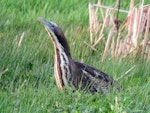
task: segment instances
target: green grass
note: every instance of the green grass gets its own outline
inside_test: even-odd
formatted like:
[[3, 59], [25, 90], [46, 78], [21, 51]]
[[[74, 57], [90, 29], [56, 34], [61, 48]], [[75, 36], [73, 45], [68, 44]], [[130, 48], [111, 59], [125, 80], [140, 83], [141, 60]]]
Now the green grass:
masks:
[[[106, 113], [148, 113], [150, 110], [150, 63], [140, 59], [127, 58], [122, 60], [110, 60], [109, 58], [103, 63], [101, 63], [101, 50], [99, 49], [93, 53], [83, 42], [89, 42], [89, 35], [88, 4], [88, 0], [53, 0], [49, 1], [43, 0], [44, 1], [36, 0], [37, 1], [29, 0], [24, 0], [20, 1], [16, 0], [9, 1], [1, 0], [0, 4], [0, 73], [7, 68], [10, 70], [4, 74], [0, 78], [0, 113], [46, 113], [60, 112], [67, 113], [71, 112], [76, 113], [86, 112], [91, 113], [101, 112]], [[77, 60], [82, 60], [86, 63], [96, 67], [107, 73], [116, 79], [122, 76], [118, 81], [122, 86], [123, 89], [119, 92], [113, 92], [107, 95], [97, 94], [93, 95], [83, 92], [77, 92], [72, 93], [69, 88], [66, 93], [58, 91], [53, 75], [53, 62], [54, 52], [52, 43], [42, 25], [37, 20], [38, 15], [49, 20], [54, 21], [61, 26], [68, 40], [73, 58]], [[25, 32], [25, 36], [21, 46], [18, 48], [17, 44], [23, 31]], [[103, 1], [103, 3], [111, 6], [115, 3], [111, 0], [110, 2]], [[128, 5], [128, 2], [122, 1], [124, 4], [122, 9], [127, 9]], [[136, 66], [129, 73], [125, 74], [131, 67]], [[100, 43], [97, 47], [101, 47]], [[148, 0], [144, 2], [148, 3]]]

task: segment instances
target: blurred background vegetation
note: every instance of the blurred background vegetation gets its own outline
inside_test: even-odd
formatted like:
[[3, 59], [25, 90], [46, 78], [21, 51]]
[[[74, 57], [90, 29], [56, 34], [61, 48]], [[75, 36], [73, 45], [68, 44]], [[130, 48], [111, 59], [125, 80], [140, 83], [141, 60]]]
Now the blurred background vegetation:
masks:
[[[117, 59], [112, 61], [108, 58], [104, 63], [101, 64], [102, 44], [99, 44], [96, 52], [92, 52], [85, 43], [89, 43], [89, 22], [88, 3], [97, 3], [97, 0], [53, 0], [49, 1], [43, 0], [44, 1], [36, 0], [10, 0], [12, 1], [1, 0], [0, 3], [0, 74], [0, 113], [24, 112], [28, 113], [33, 112], [62, 112], [66, 113], [71, 112], [75, 113], [88, 112], [94, 113], [98, 112], [119, 113], [137, 112], [146, 113], [150, 110], [150, 63], [143, 60], [129, 58], [121, 60]], [[77, 60], [82, 61], [98, 68], [112, 76], [114, 79], [122, 78], [117, 81], [122, 85], [123, 89], [121, 92], [113, 92], [107, 96], [98, 94], [93, 95], [77, 91], [73, 93], [69, 90], [68, 93], [60, 92], [55, 84], [55, 81], [53, 77], [53, 60], [54, 54], [53, 45], [42, 25], [37, 20], [38, 15], [39, 16], [55, 22], [61, 26], [68, 40], [73, 58]], [[115, 1], [113, 0], [102, 0], [102, 4], [114, 7]], [[129, 1], [121, 1], [121, 9], [129, 10]], [[18, 43], [23, 32], [26, 33], [20, 47], [18, 47]], [[128, 73], [125, 73], [134, 66], [136, 67]], [[150, 4], [149, 0], [145, 0], [145, 4]], [[6, 68], [8, 72], [1, 74]], [[135, 0], [136, 4], [140, 2], [139, 0]], [[123, 19], [124, 15], [118, 15]]]

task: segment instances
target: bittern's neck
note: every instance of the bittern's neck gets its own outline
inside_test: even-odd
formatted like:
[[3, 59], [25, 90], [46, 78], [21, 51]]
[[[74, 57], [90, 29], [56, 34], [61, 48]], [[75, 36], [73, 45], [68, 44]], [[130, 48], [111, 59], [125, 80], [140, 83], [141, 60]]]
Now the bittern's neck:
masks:
[[66, 76], [70, 75], [68, 76], [72, 75], [70, 73], [69, 67], [71, 58], [69, 47], [66, 39], [64, 38], [66, 37], [61, 38], [63, 37], [60, 38], [55, 40], [53, 40], [55, 51], [54, 71], [54, 75], [56, 80], [56, 83], [59, 89], [62, 90], [63, 90], [63, 86], [66, 85], [68, 85], [69, 84], [67, 79], [70, 78]]
[[71, 58], [71, 56], [69, 46], [67, 41], [64, 35], [62, 35], [62, 36], [55, 39], [53, 39], [54, 46], [56, 51], [61, 52], [64, 54], [66, 54], [67, 57]]

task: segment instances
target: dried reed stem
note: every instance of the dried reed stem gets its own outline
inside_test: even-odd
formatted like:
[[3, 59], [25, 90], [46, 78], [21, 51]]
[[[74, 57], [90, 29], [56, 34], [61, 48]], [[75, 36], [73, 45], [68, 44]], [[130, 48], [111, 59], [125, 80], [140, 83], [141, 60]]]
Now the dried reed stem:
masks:
[[18, 47], [20, 47], [24, 37], [25, 33], [26, 32], [23, 32], [20, 38], [18, 45]]
[[111, 29], [109, 33], [107, 41], [105, 47], [104, 52], [102, 58], [102, 62], [104, 62], [104, 60], [105, 60], [108, 53], [109, 48], [111, 39], [113, 35], [114, 31], [114, 29]]
[[100, 37], [102, 35], [104, 31], [104, 26], [105, 28], [107, 20], [108, 18], [109, 13], [110, 15], [110, 10], [106, 10], [106, 13], [103, 24], [100, 32]]
[[[93, 6], [99, 7], [111, 10], [117, 11], [119, 10], [108, 6], [104, 6], [96, 4], [93, 4]], [[128, 13], [128, 11], [120, 9], [119, 12]]]
[[90, 30], [90, 44], [93, 44], [93, 38], [92, 25], [92, 17], [91, 4], [89, 4], [89, 18]]
[[99, 24], [98, 17], [94, 11], [94, 7], [90, 4], [89, 5], [89, 12], [90, 20], [89, 18], [90, 22], [89, 20], [90, 24], [90, 38], [91, 46], [93, 43], [93, 34], [96, 34], [97, 33], [99, 28]]
[[138, 25], [137, 27], [138, 21], [138, 16], [137, 12], [138, 14], [137, 8], [135, 8], [133, 17], [134, 17], [133, 25], [132, 29], [133, 28], [132, 30], [133, 34], [131, 38], [132, 39], [132, 43], [136, 49], [137, 46], [137, 42], [136, 37], [137, 33], [137, 29]]
[[24, 80], [20, 87], [18, 88], [17, 92], [21, 92], [20, 91], [23, 87], [27, 81], [28, 80]]
[[104, 36], [103, 33], [95, 42], [92, 46], [94, 47], [101, 41]]
[[137, 66], [135, 65], [133, 66], [129, 69], [122, 75], [118, 78], [115, 80], [118, 80], [122, 78], [130, 72]]
[[84, 41], [85, 46], [86, 45], [93, 50], [96, 51], [96, 49], [92, 46], [91, 46], [86, 42]]
[[0, 73], [0, 79], [2, 75], [9, 71], [9, 69], [7, 67], [5, 70]]
[[[104, 14], [102, 8], [100, 6], [101, 17], [102, 15], [102, 21], [104, 21]], [[102, 6], [101, 5], [101, 4], [100, 0], [98, 0], [98, 5]]]
[[148, 42], [148, 36], [150, 28], [150, 7], [148, 8], [147, 17], [147, 21], [145, 34], [143, 42], [142, 54], [144, 54], [144, 52], [146, 48], [146, 46]]

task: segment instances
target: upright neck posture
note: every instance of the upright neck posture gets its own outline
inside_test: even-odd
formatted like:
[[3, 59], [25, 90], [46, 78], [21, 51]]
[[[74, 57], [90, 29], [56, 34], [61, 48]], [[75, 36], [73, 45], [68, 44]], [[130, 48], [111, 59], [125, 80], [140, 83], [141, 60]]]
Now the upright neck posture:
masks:
[[79, 89], [79, 88], [83, 89], [88, 88], [89, 91], [93, 93], [96, 92], [100, 91], [103, 92], [107, 92], [110, 88], [108, 87], [114, 86], [115, 81], [110, 77], [106, 74], [99, 70], [91, 66], [72, 60], [68, 44], [63, 32], [59, 26], [56, 23], [48, 21], [39, 17], [38, 20], [42, 22], [52, 41], [54, 45], [55, 52], [54, 63], [54, 74], [56, 82], [57, 85], [60, 90], [64, 90], [64, 86], [70, 86], [75, 89]]
[[50, 22], [41, 18], [37, 18], [44, 24], [46, 30], [48, 33], [50, 37], [53, 42], [55, 51], [54, 64], [54, 74], [56, 82], [57, 85], [60, 90], [63, 90], [63, 86], [66, 85], [68, 85], [68, 80], [66, 80], [70, 77], [69, 76], [71, 77], [70, 70], [69, 71], [69, 66], [71, 58], [71, 56], [68, 44], [63, 32], [62, 31], [62, 30], [56, 23], [52, 22]]

